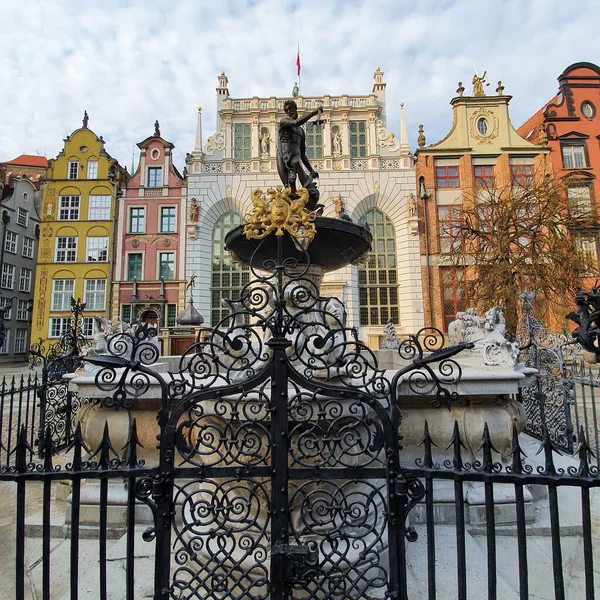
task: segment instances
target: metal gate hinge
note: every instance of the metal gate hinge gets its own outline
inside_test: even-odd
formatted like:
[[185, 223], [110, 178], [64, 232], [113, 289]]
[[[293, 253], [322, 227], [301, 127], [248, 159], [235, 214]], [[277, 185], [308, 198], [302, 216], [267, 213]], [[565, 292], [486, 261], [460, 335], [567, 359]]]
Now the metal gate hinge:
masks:
[[276, 564], [278, 563], [281, 570], [281, 580], [286, 583], [303, 583], [308, 581], [316, 575], [318, 567], [318, 550], [309, 548], [308, 546], [282, 544], [276, 543], [272, 550], [272, 556]]

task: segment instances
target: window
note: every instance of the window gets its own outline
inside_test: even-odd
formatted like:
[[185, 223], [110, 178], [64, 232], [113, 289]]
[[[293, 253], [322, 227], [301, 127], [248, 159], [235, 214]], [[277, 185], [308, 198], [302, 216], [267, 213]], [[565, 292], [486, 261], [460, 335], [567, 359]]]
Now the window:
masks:
[[496, 211], [494, 206], [488, 203], [482, 203], [477, 206], [477, 214], [481, 231], [488, 233], [490, 233], [492, 229], [492, 225]]
[[88, 220], [110, 220], [110, 196], [106, 195], [89, 195]]
[[598, 274], [598, 249], [596, 236], [590, 235], [579, 235], [574, 237], [574, 243], [576, 247], [585, 257], [585, 262], [580, 269], [578, 275], [582, 277], [595, 275]]
[[87, 338], [93, 337], [94, 333], [94, 321], [93, 317], [84, 317], [82, 320], [82, 324], [81, 331], [82, 335]]
[[29, 302], [25, 300], [18, 300], [16, 319], [22, 321], [27, 321], [29, 318], [29, 310], [28, 308]]
[[244, 222], [238, 214], [231, 212], [222, 216], [215, 224], [212, 237], [212, 250], [211, 295], [211, 323], [214, 327], [229, 313], [229, 309], [223, 305], [222, 300], [239, 297], [242, 289], [249, 281], [249, 275], [250, 271], [248, 267], [233, 261], [224, 246], [224, 238], [229, 231]]
[[68, 311], [71, 307], [71, 300], [74, 296], [74, 287], [75, 279], [53, 279], [51, 311]]
[[176, 327], [177, 308], [177, 304], [167, 304], [166, 327]]
[[438, 166], [435, 168], [436, 182], [436, 188], [458, 188], [460, 184], [459, 179], [459, 170], [458, 166]]
[[367, 146], [366, 125], [366, 121], [353, 121], [349, 123], [350, 129], [350, 156], [354, 158], [361, 158], [367, 156]]
[[383, 213], [375, 208], [365, 214], [360, 221], [368, 226], [373, 236], [372, 248], [366, 264], [359, 266], [358, 271], [360, 315], [360, 325], [384, 325], [391, 319], [393, 323], [399, 324], [399, 319], [395, 232], [391, 220]]
[[27, 337], [28, 329], [16, 329], [15, 335], [14, 348], [14, 354], [26, 352], [27, 348]]
[[595, 109], [594, 105], [590, 102], [588, 101], [584, 101], [581, 106], [581, 111], [583, 115], [586, 119], [593, 119], [595, 115]]
[[86, 256], [86, 262], [104, 262], [108, 261], [108, 237], [87, 237]]
[[84, 301], [86, 305], [86, 310], [89, 311], [93, 310], [98, 311], [102, 311], [105, 309], [106, 289], [106, 279], [86, 279], [84, 282]]
[[175, 253], [171, 252], [163, 252], [159, 254], [159, 279], [163, 278], [166, 280], [174, 280], [174, 271]]
[[131, 323], [131, 316], [132, 312], [131, 309], [131, 305], [127, 304], [122, 304], [121, 307], [121, 320], [126, 323]]
[[129, 233], [145, 233], [145, 208], [141, 207], [131, 207], [129, 213]]
[[318, 159], [323, 158], [323, 141], [322, 126], [310, 122], [306, 124], [306, 154], [309, 159]]
[[129, 253], [127, 256], [127, 280], [131, 281], [135, 279], [140, 280], [142, 277], [142, 253]]
[[482, 117], [477, 120], [477, 129], [480, 135], [484, 136], [487, 134], [488, 130], [488, 124], [485, 118]]
[[90, 160], [88, 161], [87, 170], [87, 178], [90, 179], [97, 179], [98, 177], [98, 161], [96, 160]]
[[176, 211], [175, 207], [161, 207], [161, 232], [176, 232]]
[[[3, 309], [7, 307], [12, 305], [12, 300], [8, 298], [0, 297], [0, 309]], [[12, 307], [4, 314], [4, 320], [10, 320], [12, 316]]]
[[23, 237], [22, 256], [29, 258], [34, 258], [34, 246], [35, 242], [34, 239], [25, 236]]
[[511, 170], [513, 186], [524, 188], [533, 185], [534, 181], [533, 172], [533, 168], [534, 168], [532, 164], [524, 164], [522, 165], [511, 165]]
[[439, 236], [441, 253], [450, 253], [456, 248], [459, 242], [459, 236], [463, 222], [462, 213], [462, 206], [453, 205], [451, 206], [438, 206]]
[[70, 161], [68, 167], [68, 179], [77, 179], [78, 177], [78, 169], [79, 165], [77, 161]]
[[59, 220], [78, 220], [79, 218], [80, 196], [61, 196], [59, 200]]
[[569, 212], [571, 216], [576, 218], [579, 217], [589, 216], [592, 211], [591, 190], [589, 186], [585, 185], [579, 186], [569, 186], [567, 189], [567, 193]]
[[18, 240], [18, 234], [11, 231], [7, 231], [5, 238], [5, 251], [16, 254], [17, 250]]
[[235, 124], [234, 157], [235, 160], [249, 160], [251, 157], [251, 124]]
[[22, 267], [20, 272], [19, 291], [24, 292], [30, 292], [31, 288], [32, 274], [32, 270], [28, 268]]
[[474, 171], [475, 185], [482, 188], [489, 189], [493, 188], [494, 178], [494, 165], [488, 166], [475, 166]]
[[463, 283], [463, 271], [459, 269], [443, 268], [441, 272], [442, 295], [444, 322], [444, 330], [448, 331], [448, 326], [451, 321], [455, 320], [457, 312], [466, 311], [467, 305]]
[[2, 266], [2, 272], [1, 276], [0, 287], [7, 289], [14, 289], [14, 284], [15, 266], [4, 263]]
[[49, 329], [49, 338], [61, 338], [66, 334], [70, 327], [70, 317], [54, 317], [50, 318]]
[[563, 168], [566, 169], [587, 168], [587, 163], [585, 149], [585, 144], [563, 143], [561, 146], [562, 157], [563, 161]]
[[56, 249], [55, 258], [56, 262], [76, 262], [77, 244], [77, 237], [56, 237]]
[[6, 329], [5, 332], [5, 338], [3, 343], [0, 347], [0, 354], [8, 354], [9, 343], [10, 335], [10, 329]]
[[17, 224], [23, 226], [23, 227], [27, 227], [28, 223], [29, 214], [27, 210], [21, 207], [18, 208], [17, 217]]
[[149, 167], [147, 174], [147, 187], [162, 187], [162, 167]]

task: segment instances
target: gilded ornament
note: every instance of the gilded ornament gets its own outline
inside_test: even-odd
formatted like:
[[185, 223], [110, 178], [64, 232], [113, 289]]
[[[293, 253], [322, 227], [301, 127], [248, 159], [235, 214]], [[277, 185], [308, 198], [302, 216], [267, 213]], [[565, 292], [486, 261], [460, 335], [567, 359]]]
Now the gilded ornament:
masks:
[[544, 123], [543, 122], [539, 124], [538, 138], [537, 141], [538, 145], [547, 145], [548, 143], [548, 137], [546, 132]]
[[247, 223], [244, 228], [244, 234], [247, 239], [262, 239], [274, 232], [276, 236], [283, 236], [285, 231], [297, 239], [307, 239], [310, 243], [316, 232], [314, 221], [317, 212], [307, 210], [305, 206], [309, 198], [308, 190], [301, 188], [297, 190], [298, 199], [290, 199], [291, 190], [278, 185], [276, 189], [269, 188], [266, 193], [259, 189], [252, 190], [251, 198], [253, 207], [252, 212], [246, 214], [244, 218]]
[[418, 146], [423, 148], [426, 144], [426, 138], [424, 134], [424, 129], [422, 124], [420, 124], [418, 130], [419, 133], [418, 138]]

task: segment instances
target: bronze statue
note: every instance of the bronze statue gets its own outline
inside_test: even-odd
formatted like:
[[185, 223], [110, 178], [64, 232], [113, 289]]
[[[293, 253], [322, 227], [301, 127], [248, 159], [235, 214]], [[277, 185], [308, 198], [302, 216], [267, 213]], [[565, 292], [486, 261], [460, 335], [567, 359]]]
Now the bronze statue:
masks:
[[294, 98], [298, 97], [299, 93], [299, 88], [297, 82], [295, 82], [293, 88], [292, 93], [292, 95]]
[[[319, 193], [314, 179], [318, 179], [318, 174], [311, 165], [306, 153], [306, 135], [302, 126], [313, 117], [322, 113], [322, 106], [298, 119], [297, 104], [293, 100], [289, 100], [284, 103], [284, 110], [287, 116], [279, 120], [279, 140], [277, 156], [277, 167], [280, 178], [285, 187], [289, 187], [291, 192], [289, 198], [298, 200], [296, 181], [298, 177], [302, 186], [308, 191], [309, 197], [306, 208], [310, 210], [316, 210]], [[303, 170], [302, 164], [308, 171], [309, 175]], [[321, 123], [319, 118], [316, 123]]]
[[159, 123], [158, 120], [156, 120], [154, 126], [154, 137], [159, 137], [161, 136]]

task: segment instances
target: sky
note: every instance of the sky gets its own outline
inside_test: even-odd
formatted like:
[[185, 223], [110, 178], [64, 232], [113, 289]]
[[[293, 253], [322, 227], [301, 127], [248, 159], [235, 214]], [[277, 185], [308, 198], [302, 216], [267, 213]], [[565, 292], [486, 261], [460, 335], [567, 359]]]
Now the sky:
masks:
[[415, 149], [419, 123], [423, 123], [428, 144], [445, 137], [452, 123], [451, 101], [461, 80], [470, 95], [474, 67], [487, 74], [492, 95], [499, 79], [512, 99], [509, 112], [516, 128], [557, 93], [557, 78], [569, 64], [582, 61], [600, 63], [597, 26], [600, 18], [600, 0], [580, 0], [575, 3], [562, 0], [303, 0], [105, 0], [101, 2], [62, 0], [2, 0], [3, 31], [0, 46], [3, 83], [0, 101], [0, 162], [24, 153], [55, 157], [62, 148], [64, 137], [80, 127], [84, 109], [89, 113], [89, 127], [106, 141], [106, 150], [123, 165], [131, 168], [133, 146], [153, 133], [155, 120], [159, 119], [162, 137], [175, 144], [174, 163], [182, 170], [185, 153], [194, 150], [197, 108], [202, 105], [203, 144], [215, 132], [217, 74], [226, 71], [231, 98], [289, 96], [296, 79], [296, 52], [300, 44], [302, 95], [370, 94], [376, 67], [385, 72], [388, 129], [399, 135], [399, 104], [404, 101], [410, 146]]

